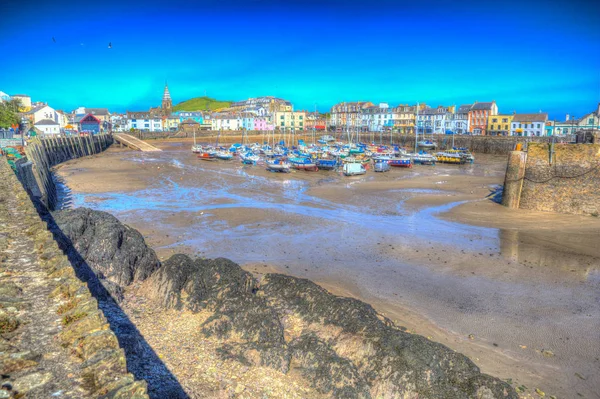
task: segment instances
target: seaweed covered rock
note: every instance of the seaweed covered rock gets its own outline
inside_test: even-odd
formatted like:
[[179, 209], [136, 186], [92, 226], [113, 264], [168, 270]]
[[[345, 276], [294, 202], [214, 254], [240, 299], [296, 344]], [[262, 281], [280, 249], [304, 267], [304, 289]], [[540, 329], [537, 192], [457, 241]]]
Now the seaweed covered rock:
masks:
[[[136, 230], [121, 223], [118, 219], [106, 212], [92, 210], [87, 208], [74, 209], [55, 211], [52, 216], [58, 228], [55, 232], [62, 248], [70, 252], [70, 258], [78, 269], [78, 275], [87, 281], [92, 276], [85, 276], [84, 263], [88, 265], [100, 280], [104, 280], [122, 287], [130, 284], [135, 280], [143, 280], [149, 277], [159, 266], [159, 261], [154, 251], [147, 246], [142, 235]], [[119, 290], [114, 285], [110, 285], [110, 290]]]
[[[290, 320], [301, 321], [302, 335], [312, 334], [328, 344], [336, 355], [353, 363], [361, 377], [369, 384], [371, 397], [393, 398], [400, 397], [438, 398], [479, 398], [483, 391], [490, 398], [519, 398], [511, 386], [497, 379], [481, 374], [477, 366], [466, 357], [442, 345], [428, 340], [423, 337], [404, 332], [397, 328], [388, 320], [380, 316], [370, 305], [357, 300], [335, 296], [308, 280], [277, 274], [268, 274], [263, 279], [261, 288], [265, 296], [281, 317], [285, 328], [289, 326]], [[315, 351], [317, 357], [311, 360], [324, 373], [329, 370], [326, 366], [335, 355], [326, 351]], [[336, 385], [342, 383], [342, 375], [330, 376]]]
[[144, 293], [166, 308], [187, 309], [195, 312], [208, 309], [212, 314], [200, 327], [205, 336], [230, 341], [221, 349], [222, 356], [228, 358], [236, 358], [244, 363], [271, 367], [286, 373], [289, 366], [289, 358], [284, 339], [283, 328], [275, 312], [257, 292], [257, 282], [249, 273], [241, 269], [239, 265], [227, 259], [192, 259], [185, 255], [177, 254], [165, 261], [159, 269], [145, 284]]

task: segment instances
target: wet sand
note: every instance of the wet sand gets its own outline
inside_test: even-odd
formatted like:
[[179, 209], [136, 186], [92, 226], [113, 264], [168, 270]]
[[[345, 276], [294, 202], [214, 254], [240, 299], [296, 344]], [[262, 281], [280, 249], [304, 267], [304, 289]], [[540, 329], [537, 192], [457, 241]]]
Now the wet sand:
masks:
[[475, 165], [449, 165], [425, 166], [348, 178], [333, 172], [274, 174], [259, 166], [244, 166], [237, 162], [202, 162], [189, 153], [189, 143], [152, 141], [165, 150], [160, 153], [143, 153], [111, 149], [100, 156], [63, 163], [57, 172], [71, 190], [69, 204], [109, 211], [126, 223], [140, 230], [162, 259], [176, 252], [211, 257], [229, 257], [257, 275], [277, 271], [314, 280], [334, 293], [360, 298], [408, 329], [442, 343], [472, 358], [482, 371], [527, 386], [529, 394], [536, 388], [556, 397], [599, 397], [600, 380], [600, 248], [596, 243], [600, 233], [600, 219], [506, 209], [491, 200], [503, 180], [506, 157], [478, 155]]

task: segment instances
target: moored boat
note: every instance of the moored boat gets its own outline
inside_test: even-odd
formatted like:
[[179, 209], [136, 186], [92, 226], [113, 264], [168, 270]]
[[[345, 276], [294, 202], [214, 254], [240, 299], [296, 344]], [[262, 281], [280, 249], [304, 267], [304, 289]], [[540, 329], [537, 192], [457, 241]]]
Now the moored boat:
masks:
[[289, 161], [293, 168], [300, 170], [311, 171], [318, 171], [318, 167], [316, 163], [309, 158], [305, 157], [292, 157], [294, 158], [289, 158]]
[[290, 167], [291, 167], [290, 163], [278, 158], [275, 159], [266, 161], [266, 169], [273, 172], [288, 173], [290, 172]]
[[430, 140], [422, 140], [417, 143], [417, 146], [421, 148], [430, 149], [435, 149], [437, 146], [438, 145], [434, 142]]
[[332, 159], [319, 158], [316, 162], [317, 166], [321, 169], [326, 170], [330, 170], [334, 169], [338, 166], [338, 162], [336, 159]]
[[412, 164], [412, 160], [408, 157], [396, 157], [389, 160], [389, 165], [392, 167], [403, 167], [412, 168], [413, 162]]

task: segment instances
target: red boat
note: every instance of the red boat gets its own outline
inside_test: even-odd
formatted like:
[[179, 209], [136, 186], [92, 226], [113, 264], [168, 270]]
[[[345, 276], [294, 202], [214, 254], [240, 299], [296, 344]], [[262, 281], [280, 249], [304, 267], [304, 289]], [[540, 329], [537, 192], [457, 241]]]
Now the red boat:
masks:
[[393, 167], [403, 167], [412, 168], [412, 161], [411, 159], [406, 157], [407, 158], [402, 157], [404, 158], [393, 158], [389, 160], [389, 165]]
[[216, 158], [214, 154], [206, 152], [203, 152], [198, 154], [198, 158], [204, 160], [211, 161], [216, 160]]

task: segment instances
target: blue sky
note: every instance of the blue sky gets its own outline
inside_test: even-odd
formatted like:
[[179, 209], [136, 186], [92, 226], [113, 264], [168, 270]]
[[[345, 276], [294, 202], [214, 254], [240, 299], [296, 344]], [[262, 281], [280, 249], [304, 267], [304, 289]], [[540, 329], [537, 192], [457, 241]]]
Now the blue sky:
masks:
[[80, 2], [59, 0], [25, 8], [22, 2], [0, 4], [0, 90], [12, 94], [26, 93], [57, 108], [69, 110], [78, 106], [107, 107], [112, 111], [143, 110], [159, 104], [166, 79], [175, 103], [206, 94], [214, 98], [238, 100], [263, 95], [273, 95], [291, 100], [297, 109], [328, 110], [335, 102], [359, 100], [396, 104], [422, 102], [434, 106], [496, 100], [501, 112], [549, 112], [552, 118], [564, 118], [565, 113], [580, 115], [595, 109], [600, 101], [600, 5], [577, 0], [544, 2], [511, 1], [422, 1], [404, 2], [385, 0], [361, 1], [236, 1], [219, 0], [190, 2], [175, 0]]

